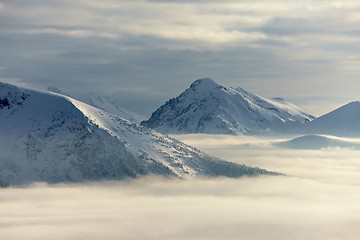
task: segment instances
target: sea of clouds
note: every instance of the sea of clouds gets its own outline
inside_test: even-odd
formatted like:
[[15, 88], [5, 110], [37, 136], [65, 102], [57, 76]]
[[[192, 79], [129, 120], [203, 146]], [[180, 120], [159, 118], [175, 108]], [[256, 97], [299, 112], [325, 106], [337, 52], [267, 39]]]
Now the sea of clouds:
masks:
[[38, 183], [25, 187], [0, 188], [0, 239], [22, 240], [27, 239], [41, 240], [58, 239], [238, 239], [358, 239], [360, 232], [360, 151], [348, 149], [294, 150], [277, 148], [271, 144], [281, 139], [237, 136], [191, 135], [178, 135], [177, 138], [206, 152], [226, 160], [264, 168], [284, 173], [288, 176], [275, 176], [245, 177], [237, 179], [222, 178], [186, 180], [146, 177], [134, 180], [89, 183], [83, 184], [60, 184], [52, 185]]

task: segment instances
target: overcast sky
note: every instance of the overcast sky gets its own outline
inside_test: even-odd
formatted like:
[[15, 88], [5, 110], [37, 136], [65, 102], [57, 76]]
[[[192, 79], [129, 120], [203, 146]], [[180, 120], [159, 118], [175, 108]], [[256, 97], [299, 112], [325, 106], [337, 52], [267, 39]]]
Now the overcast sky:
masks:
[[123, 102], [123, 106], [139, 113], [149, 114], [168, 99], [176, 96], [198, 78], [210, 77], [222, 85], [241, 87], [265, 97], [283, 97], [308, 108], [317, 116], [351, 101], [359, 100], [360, 74], [360, 1], [245, 1], [174, 1], [68, 0], [2, 0], [0, 4], [0, 80], [42, 89], [53, 86], [71, 93], [99, 91], [115, 95]]

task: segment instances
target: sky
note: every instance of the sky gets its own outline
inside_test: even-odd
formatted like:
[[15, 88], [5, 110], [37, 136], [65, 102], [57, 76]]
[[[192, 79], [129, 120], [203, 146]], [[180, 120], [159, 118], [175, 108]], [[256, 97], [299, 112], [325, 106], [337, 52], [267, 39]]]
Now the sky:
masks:
[[60, 184], [50, 185], [43, 183], [37, 183], [27, 187], [11, 187], [0, 190], [0, 230], [2, 238], [15, 240], [94, 239], [132, 239], [239, 239], [258, 240], [269, 239], [286, 240], [291, 239], [298, 240], [302, 239], [315, 240], [323, 239], [344, 240], [357, 240], [360, 233], [360, 187], [360, 151], [347, 149], [295, 150], [274, 148], [271, 144], [283, 139], [260, 138], [244, 136], [226, 136], [198, 134], [194, 135], [177, 135], [178, 138], [203, 150], [226, 160], [283, 172], [288, 176], [243, 177], [238, 179], [216, 178], [207, 179], [195, 178], [190, 180], [168, 179], [149, 177], [128, 181], [97, 182], [80, 184]]
[[321, 115], [351, 101], [359, 100], [360, 78], [360, 6], [359, 0], [329, 1], [266, 1], [262, 0], [242, 1], [225, 0], [221, 1], [181, 1], [141, 0], [137, 1], [115, 0], [31, 0], [0, 0], [0, 80], [33, 88], [46, 89], [50, 86], [58, 88], [73, 95], [94, 92], [110, 95], [121, 101], [124, 107], [135, 112], [148, 115], [167, 100], [178, 95], [198, 78], [210, 77], [222, 85], [240, 87], [265, 97], [283, 97], [310, 110], [314, 115]]

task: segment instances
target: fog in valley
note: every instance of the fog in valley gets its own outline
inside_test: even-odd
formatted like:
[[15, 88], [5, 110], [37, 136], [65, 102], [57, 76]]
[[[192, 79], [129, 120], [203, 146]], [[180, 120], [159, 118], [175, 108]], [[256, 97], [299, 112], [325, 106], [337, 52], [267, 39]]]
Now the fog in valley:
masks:
[[242, 136], [194, 135], [179, 135], [175, 137], [207, 153], [226, 160], [284, 173], [286, 176], [243, 177], [238, 179], [216, 178], [183, 180], [149, 177], [132, 180], [75, 184], [62, 184], [50, 185], [43, 183], [37, 183], [29, 186], [4, 188], [0, 190], [0, 239], [48, 239], [240, 239], [358, 239], [360, 232], [360, 150], [333, 148], [314, 150], [294, 150], [274, 147], [273, 143], [283, 140], [275, 138], [259, 138]]

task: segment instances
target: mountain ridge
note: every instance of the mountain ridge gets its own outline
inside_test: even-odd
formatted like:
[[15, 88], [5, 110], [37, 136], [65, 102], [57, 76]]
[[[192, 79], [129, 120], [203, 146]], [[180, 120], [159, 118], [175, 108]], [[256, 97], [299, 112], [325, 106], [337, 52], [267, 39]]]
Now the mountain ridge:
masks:
[[280, 99], [274, 100], [270, 100], [251, 93], [241, 88], [233, 88], [220, 85], [210, 78], [203, 78], [195, 81], [184, 91], [177, 97], [169, 100], [155, 111], [148, 120], [142, 121], [141, 125], [147, 126], [163, 133], [169, 133], [173, 134], [182, 133], [202, 133], [225, 134], [265, 134], [271, 132], [281, 132], [285, 127], [289, 128], [298, 125], [302, 124], [315, 118], [301, 108], [295, 105]]
[[360, 137], [360, 101], [353, 101], [342, 106], [328, 113], [321, 116], [310, 122], [306, 124], [302, 132], [306, 133], [321, 134], [325, 134], [337, 136]]
[[275, 146], [286, 148], [295, 149], [304, 149], [317, 150], [321, 149], [342, 148], [357, 150], [360, 150], [360, 144], [356, 142], [352, 142], [348, 140], [350, 139], [345, 139], [337, 138], [333, 136], [321, 135], [311, 134], [313, 135], [305, 135], [288, 140], [279, 142], [272, 144]]
[[209, 177], [214, 176], [239, 177], [244, 175], [277, 174], [266, 170], [228, 162], [212, 157], [192, 147], [157, 132], [68, 97], [60, 94], [27, 89], [0, 82], [0, 146], [0, 186], [19, 185], [39, 181], [44, 181], [49, 183], [64, 182], [77, 182], [93, 180], [105, 180], [118, 179], [148, 175], [155, 175], [184, 178], [199, 176]]
[[59, 88], [55, 87], [48, 87], [46, 91], [47, 91], [64, 95], [73, 98], [97, 108], [101, 109], [112, 114], [114, 114], [121, 117], [133, 122], [138, 123], [144, 118], [140, 115], [131, 111], [120, 106], [119, 102], [109, 96], [103, 95], [99, 95], [93, 92], [90, 93], [73, 96], [70, 94], [62, 92]]

